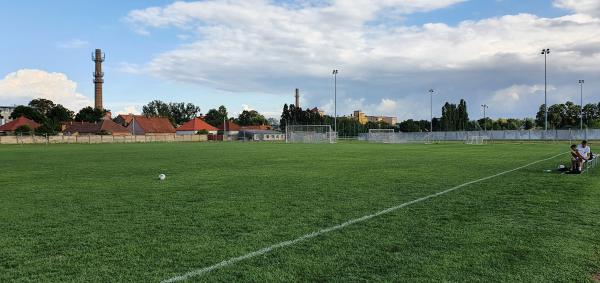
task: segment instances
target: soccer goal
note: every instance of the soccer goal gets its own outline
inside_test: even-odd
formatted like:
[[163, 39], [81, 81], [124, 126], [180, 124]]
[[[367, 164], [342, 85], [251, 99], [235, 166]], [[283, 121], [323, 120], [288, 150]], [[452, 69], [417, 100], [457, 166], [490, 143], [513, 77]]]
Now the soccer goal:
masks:
[[368, 141], [372, 143], [395, 143], [396, 141], [396, 135], [394, 131], [394, 129], [369, 129], [368, 137]]
[[465, 142], [466, 144], [473, 145], [482, 145], [487, 143], [488, 137], [486, 136], [469, 136]]
[[335, 143], [337, 140], [337, 135], [332, 129], [330, 125], [287, 125], [286, 128], [286, 143]]
[[435, 135], [433, 134], [435, 133], [428, 133], [424, 138], [423, 140], [424, 144], [430, 145], [431, 144], [435, 144], [439, 143], [439, 140], [437, 140]]

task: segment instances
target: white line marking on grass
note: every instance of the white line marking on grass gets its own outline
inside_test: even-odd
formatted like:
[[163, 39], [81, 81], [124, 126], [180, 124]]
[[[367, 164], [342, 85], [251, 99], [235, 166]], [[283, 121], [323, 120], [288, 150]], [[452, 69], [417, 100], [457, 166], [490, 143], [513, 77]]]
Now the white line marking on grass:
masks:
[[365, 221], [394, 211], [408, 206], [417, 203], [446, 194], [464, 187], [520, 170], [533, 165], [550, 160], [565, 154], [565, 152], [551, 157], [533, 162], [516, 168], [493, 175], [472, 181], [450, 188], [446, 190], [417, 199], [368, 215], [358, 218], [327, 228], [323, 229], [304, 235], [292, 240], [284, 241], [262, 249], [249, 253], [245, 255], [229, 259], [207, 267], [191, 271], [187, 273], [162, 281], [164, 283], [176, 282], [186, 280], [196, 276], [200, 276], [215, 270], [232, 265], [238, 262], [258, 256], [266, 254], [276, 249], [282, 248], [293, 245], [299, 242], [309, 239], [334, 231], [339, 230], [347, 226]]

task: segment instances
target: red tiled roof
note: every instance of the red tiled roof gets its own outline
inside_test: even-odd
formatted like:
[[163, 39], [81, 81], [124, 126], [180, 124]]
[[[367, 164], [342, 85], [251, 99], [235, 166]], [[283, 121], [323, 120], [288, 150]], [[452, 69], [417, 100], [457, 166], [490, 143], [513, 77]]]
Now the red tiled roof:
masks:
[[[235, 123], [231, 121], [226, 121], [225, 123], [226, 127], [225, 131], [238, 131], [242, 128], [240, 126]], [[221, 124], [218, 128], [218, 130], [224, 130], [224, 124]]]
[[271, 126], [267, 125], [258, 125], [254, 126], [243, 126], [242, 125], [241, 130], [271, 130], [272, 128]]
[[153, 117], [135, 116], [135, 121], [136, 127], [140, 127], [145, 133], [175, 133], [176, 131], [169, 119], [160, 117]]
[[21, 126], [26, 125], [30, 127], [32, 129], [36, 129], [41, 126], [40, 125], [34, 121], [29, 119], [22, 116], [18, 118], [1, 126], [0, 127], [0, 131], [12, 132], [14, 131]]
[[185, 123], [176, 129], [178, 131], [199, 131], [204, 130], [211, 131], [215, 131], [219, 130], [215, 127], [205, 122], [203, 119], [199, 118], [195, 118]]
[[128, 129], [122, 126], [117, 124], [109, 119], [105, 119], [100, 122], [96, 123], [84, 122], [72, 122], [62, 123], [65, 125], [65, 129], [63, 132], [75, 133], [84, 134], [95, 134], [100, 132], [104, 130], [109, 133], [116, 134], [122, 134], [129, 133]]
[[126, 125], [128, 125], [132, 120], [134, 116], [137, 117], [144, 117], [142, 116], [131, 115], [125, 114], [121, 114], [117, 116], [117, 118], [121, 118], [125, 124]]

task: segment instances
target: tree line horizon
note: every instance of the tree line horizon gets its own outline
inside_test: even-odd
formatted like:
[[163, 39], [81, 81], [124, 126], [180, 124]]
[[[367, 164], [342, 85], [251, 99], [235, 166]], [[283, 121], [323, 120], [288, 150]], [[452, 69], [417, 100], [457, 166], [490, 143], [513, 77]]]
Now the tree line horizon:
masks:
[[[475, 120], [469, 119], [467, 102], [461, 98], [458, 104], [447, 102], [442, 106], [442, 117], [434, 117], [432, 121], [409, 119], [400, 122], [395, 125], [391, 125], [385, 122], [368, 122], [362, 125], [353, 117], [342, 116], [337, 118], [338, 136], [356, 136], [371, 129], [393, 129], [400, 132], [429, 132], [431, 127], [436, 131], [473, 131], [486, 129], [491, 130], [518, 130], [543, 129], [545, 120], [544, 114], [545, 104], [540, 106], [534, 118], [499, 118], [495, 120], [488, 117]], [[210, 109], [204, 116], [201, 112], [201, 108], [192, 103], [178, 102], [171, 102], [167, 103], [159, 100], [153, 100], [142, 107], [142, 115], [148, 117], [163, 117], [169, 119], [175, 128], [197, 117], [201, 117], [209, 124], [216, 127], [221, 126], [224, 121], [231, 121], [241, 126], [268, 125], [277, 127], [284, 132], [286, 125], [330, 125], [334, 128], [334, 117], [313, 112], [309, 109], [298, 108], [293, 104], [284, 104], [279, 121], [273, 118], [267, 118], [255, 110], [245, 110], [235, 117], [230, 117], [225, 106]], [[90, 106], [83, 108], [76, 113], [50, 100], [40, 98], [31, 100], [27, 105], [18, 105], [9, 117], [13, 119], [23, 116], [36, 122], [42, 126], [34, 131], [38, 134], [57, 134], [60, 130], [60, 123], [69, 121], [96, 122], [101, 121], [109, 110], [96, 109]], [[582, 112], [580, 106], [568, 100], [564, 103], [553, 104], [548, 109], [548, 123], [549, 129], [558, 129], [579, 128], [581, 113], [583, 112], [584, 128], [600, 128], [600, 103], [589, 103], [584, 106]]]

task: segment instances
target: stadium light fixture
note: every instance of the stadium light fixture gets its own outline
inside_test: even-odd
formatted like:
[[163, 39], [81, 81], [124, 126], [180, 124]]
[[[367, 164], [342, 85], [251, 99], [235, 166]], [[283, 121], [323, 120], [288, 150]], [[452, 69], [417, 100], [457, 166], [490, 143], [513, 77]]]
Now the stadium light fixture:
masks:
[[434, 89], [430, 89], [429, 91], [430, 97], [430, 133], [434, 132], [433, 131], [433, 99], [433, 95], [435, 91]]
[[583, 108], [583, 84], [586, 82], [583, 80], [579, 80], [580, 88], [580, 125], [580, 129], [583, 130], [583, 117], [584, 113]]
[[481, 105], [482, 109], [483, 107], [484, 124], [484, 131], [487, 132], [487, 122], [486, 109], [490, 107], [486, 104]]
[[334, 76], [334, 130], [337, 136], [337, 75], [339, 71], [340, 70], [334, 69], [332, 73]]
[[545, 80], [545, 95], [544, 99], [545, 125], [545, 130], [547, 133], [548, 127], [548, 113], [547, 94], [547, 57], [550, 53], [550, 49], [543, 49], [541, 53], [544, 57], [545, 66], [544, 70], [545, 70], [544, 74]]

